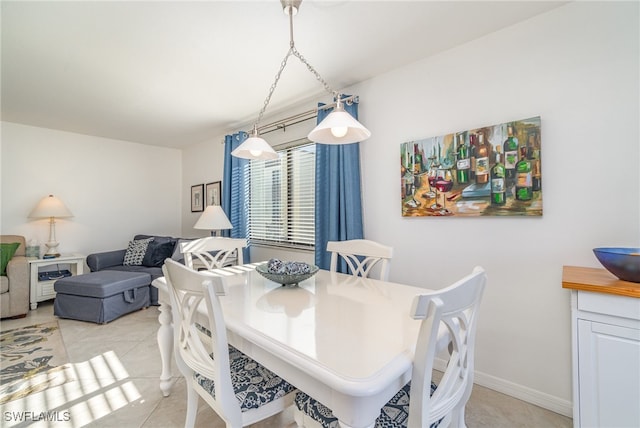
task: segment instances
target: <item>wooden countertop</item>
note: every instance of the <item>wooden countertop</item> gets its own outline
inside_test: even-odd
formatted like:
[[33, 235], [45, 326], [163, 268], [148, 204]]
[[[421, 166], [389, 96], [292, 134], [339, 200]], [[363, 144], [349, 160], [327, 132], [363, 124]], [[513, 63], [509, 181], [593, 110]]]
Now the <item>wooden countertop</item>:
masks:
[[563, 266], [562, 288], [619, 295], [631, 297], [640, 298], [640, 283], [629, 282], [620, 280], [608, 271], [606, 269], [570, 266]]

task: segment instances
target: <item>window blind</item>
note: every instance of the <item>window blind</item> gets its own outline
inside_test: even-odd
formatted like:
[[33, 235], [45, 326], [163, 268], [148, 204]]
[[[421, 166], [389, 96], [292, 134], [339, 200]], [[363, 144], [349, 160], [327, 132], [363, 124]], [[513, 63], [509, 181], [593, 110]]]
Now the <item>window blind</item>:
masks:
[[255, 160], [251, 161], [248, 169], [250, 188], [247, 204], [249, 208], [249, 238], [252, 243], [283, 246], [313, 248], [315, 239], [315, 145], [306, 140], [303, 144], [278, 150], [279, 159], [265, 161]]

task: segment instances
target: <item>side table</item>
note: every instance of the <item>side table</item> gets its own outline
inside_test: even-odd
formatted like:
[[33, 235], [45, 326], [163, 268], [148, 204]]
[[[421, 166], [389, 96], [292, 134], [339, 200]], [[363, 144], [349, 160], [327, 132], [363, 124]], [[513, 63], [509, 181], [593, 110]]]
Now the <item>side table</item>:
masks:
[[84, 264], [85, 256], [77, 254], [71, 254], [49, 259], [35, 258], [28, 258], [30, 274], [30, 309], [35, 310], [39, 302], [55, 298], [56, 294], [54, 287], [55, 279], [40, 281], [38, 274], [41, 267], [57, 265], [68, 265], [72, 275], [81, 275], [84, 271]]

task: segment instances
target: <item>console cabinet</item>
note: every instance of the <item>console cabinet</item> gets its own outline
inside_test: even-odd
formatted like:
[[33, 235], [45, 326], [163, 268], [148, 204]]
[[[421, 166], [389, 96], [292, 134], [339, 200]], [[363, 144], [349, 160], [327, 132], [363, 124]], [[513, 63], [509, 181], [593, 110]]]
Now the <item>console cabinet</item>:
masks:
[[619, 280], [604, 269], [564, 266], [563, 271], [563, 287], [571, 289], [573, 383], [573, 418], [575, 427], [640, 427], [640, 284]]
[[61, 265], [64, 266], [68, 265], [72, 275], [82, 275], [84, 271], [84, 264], [85, 256], [77, 254], [63, 255], [59, 257], [50, 259], [28, 258], [30, 270], [30, 309], [35, 310], [39, 302], [55, 298], [56, 294], [54, 289], [55, 279], [40, 281], [38, 275], [41, 268], [51, 270], [59, 270]]

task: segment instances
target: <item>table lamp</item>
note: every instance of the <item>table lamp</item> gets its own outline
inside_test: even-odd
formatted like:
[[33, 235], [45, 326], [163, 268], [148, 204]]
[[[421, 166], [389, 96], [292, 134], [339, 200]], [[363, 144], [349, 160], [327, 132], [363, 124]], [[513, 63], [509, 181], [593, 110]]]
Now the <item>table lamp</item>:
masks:
[[29, 215], [30, 218], [50, 218], [50, 228], [49, 241], [45, 243], [48, 249], [42, 258], [55, 258], [60, 256], [57, 250], [59, 244], [56, 240], [55, 229], [55, 218], [66, 218], [74, 216], [61, 200], [56, 197], [50, 195], [41, 199]]
[[206, 208], [197, 221], [194, 226], [194, 229], [202, 229], [211, 231], [211, 236], [216, 236], [216, 231], [227, 229], [232, 229], [233, 227], [221, 206], [219, 205], [211, 205], [206, 207]]

